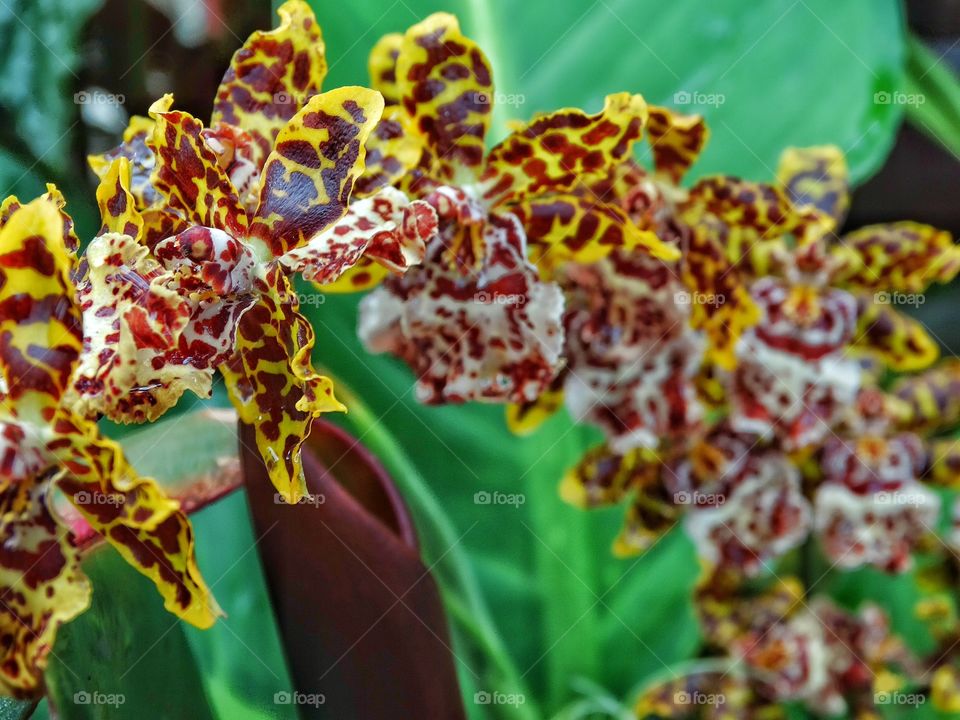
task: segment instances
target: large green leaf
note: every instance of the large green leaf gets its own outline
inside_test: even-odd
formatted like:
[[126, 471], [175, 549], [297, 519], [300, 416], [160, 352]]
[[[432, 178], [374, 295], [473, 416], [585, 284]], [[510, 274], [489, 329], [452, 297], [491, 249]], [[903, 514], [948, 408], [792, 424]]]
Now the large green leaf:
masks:
[[97, 720], [109, 718], [151, 718], [175, 720], [186, 717], [202, 720], [215, 718], [203, 689], [201, 673], [190, 652], [181, 622], [167, 612], [152, 583], [127, 564], [112, 548], [103, 546], [85, 560], [84, 569], [95, 589], [91, 608], [59, 631], [46, 675], [49, 702], [56, 707], [58, 717], [64, 720]]
[[[656, 3], [651, 0], [587, 0], [577, 3], [413, 0], [398, 4], [353, 3], [345, 6], [314, 2], [326, 39], [331, 72], [327, 85], [366, 83], [366, 53], [380, 34], [402, 30], [437, 9], [458, 13], [464, 28], [490, 54], [501, 99], [493, 140], [504, 134], [504, 121], [567, 105], [598, 109], [606, 93], [624, 90], [643, 92], [649, 101], [673, 105], [679, 91], [714, 96], [714, 105], [686, 107], [705, 113], [713, 129], [712, 141], [695, 173], [724, 171], [761, 179], [772, 177], [780, 150], [790, 144], [836, 143], [848, 151], [854, 179], [865, 179], [886, 156], [903, 108], [875, 101], [875, 93], [901, 88], [905, 46], [899, 4], [891, 1], [865, 3], [742, 1]], [[608, 551], [623, 516], [619, 509], [589, 515], [565, 506], [555, 492], [560, 475], [596, 437], [559, 415], [531, 438], [514, 438], [504, 429], [502, 408], [482, 406], [423, 408], [412, 399], [410, 371], [395, 359], [367, 355], [355, 338], [355, 298], [338, 296], [308, 310], [318, 335], [316, 358], [359, 393], [374, 415], [353, 428], [361, 435], [374, 418], [380, 431], [394, 436], [428, 485], [430, 505], [454, 528], [444, 541], [425, 547], [428, 564], [455, 550], [464, 553], [521, 682], [531, 687], [528, 703], [547, 716], [575, 697], [577, 683], [591, 682], [621, 698], [645, 678], [693, 655], [700, 643], [689, 595], [698, 568], [687, 540], [675, 531], [640, 561], [616, 560]], [[523, 493], [526, 502], [518, 507], [475, 504], [475, 492]], [[482, 666], [474, 668], [472, 687], [483, 689], [488, 676]], [[476, 718], [496, 709], [476, 705], [467, 707]], [[419, 498], [406, 496], [418, 517]]]

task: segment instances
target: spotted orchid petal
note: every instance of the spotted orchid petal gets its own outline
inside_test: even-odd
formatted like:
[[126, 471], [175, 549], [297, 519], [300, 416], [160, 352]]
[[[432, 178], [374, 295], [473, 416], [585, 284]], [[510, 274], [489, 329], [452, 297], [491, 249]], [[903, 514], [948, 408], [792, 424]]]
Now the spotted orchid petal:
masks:
[[676, 300], [683, 289], [671, 267], [642, 254], [614, 253], [609, 260], [587, 266], [575, 265], [565, 268], [559, 279], [566, 295], [565, 338], [567, 365], [564, 386], [565, 404], [573, 417], [601, 427], [613, 452], [625, 453], [635, 447], [657, 447], [661, 440], [688, 436], [701, 421], [701, 409], [696, 399], [694, 381], [702, 353], [702, 340], [688, 329], [690, 305]]
[[234, 55], [218, 89], [211, 118], [211, 127], [224, 122], [239, 128], [253, 136], [255, 148], [253, 162], [257, 168], [262, 167], [280, 131], [306, 102], [307, 98], [319, 92], [327, 71], [325, 48], [320, 29], [310, 5], [300, 0], [287, 0], [277, 9], [281, 24], [271, 31], [255, 31]]
[[202, 123], [186, 112], [169, 110], [173, 98], [168, 95], [152, 104], [150, 112], [156, 123], [147, 144], [155, 153], [156, 165], [151, 175], [151, 182], [169, 208], [178, 212], [192, 225], [220, 228], [235, 236], [245, 236], [248, 223], [247, 216], [236, 190], [221, 164], [219, 157], [204, 140]]
[[635, 495], [633, 501], [628, 507], [623, 526], [612, 546], [612, 551], [615, 556], [623, 558], [635, 556], [647, 552], [670, 530], [677, 524], [681, 516], [682, 509], [675, 506], [665, 494], [662, 486], [652, 485], [643, 489]]
[[804, 286], [790, 286], [774, 278], [765, 278], [754, 283], [752, 295], [762, 314], [760, 322], [743, 335], [737, 347], [738, 363], [730, 379], [731, 422], [738, 431], [776, 437], [787, 450], [801, 449], [822, 441], [841, 420], [845, 409], [854, 402], [861, 384], [861, 371], [857, 362], [844, 356], [844, 351], [854, 334], [856, 311], [856, 300], [843, 290], [819, 290]]
[[306, 492], [300, 448], [309, 434], [314, 419], [322, 413], [341, 411], [347, 409], [334, 397], [332, 381], [314, 372], [309, 361], [314, 342], [313, 330], [308, 321], [298, 311], [298, 299], [291, 282], [273, 265], [262, 280], [257, 302], [241, 316], [236, 333], [236, 351], [233, 357], [220, 367], [241, 420], [255, 429], [257, 445], [275, 487], [289, 502], [296, 503]]
[[[59, 211], [62, 223], [63, 235], [63, 244], [69, 253], [74, 254], [78, 251], [80, 244], [74, 225], [73, 218], [65, 211], [66, 201], [59, 189], [53, 183], [46, 183], [47, 192], [42, 197], [56, 206]], [[11, 195], [4, 199], [0, 207], [0, 229], [13, 214], [23, 206], [16, 196]]]
[[[364, 145], [380, 118], [384, 103], [379, 93], [361, 87], [343, 87], [312, 97], [278, 134], [274, 148], [266, 160], [262, 175], [258, 208], [250, 223], [249, 237], [260, 242], [271, 256], [277, 257], [302, 245], [340, 220], [346, 212], [355, 183], [363, 172], [365, 155]], [[211, 225], [228, 231], [229, 227]]]
[[459, 186], [440, 185], [426, 196], [426, 201], [436, 210], [445, 249], [440, 259], [443, 263], [464, 276], [477, 274], [489, 249], [486, 245], [487, 227], [493, 216], [471, 192]]
[[190, 319], [192, 307], [188, 300], [167, 286], [164, 269], [149, 253], [148, 249], [129, 236], [110, 233], [98, 237], [89, 245], [85, 257], [85, 273], [78, 283], [77, 296], [83, 310], [84, 326], [84, 351], [74, 377], [74, 400], [76, 411], [90, 418], [103, 414], [118, 422], [140, 422], [156, 419], [175, 404], [188, 387], [201, 395], [209, 395], [213, 373], [197, 374], [192, 367], [172, 357], [180, 336]]
[[119, 157], [111, 163], [102, 176], [96, 194], [101, 217], [103, 223], [98, 234], [116, 233], [134, 238], [141, 237], [144, 223], [141, 215], [136, 206], [136, 201], [130, 188], [132, 182], [130, 161], [124, 157]]
[[923, 292], [930, 284], [950, 282], [960, 271], [960, 246], [955, 245], [951, 233], [911, 221], [863, 227], [845, 235], [830, 250], [835, 264], [832, 280], [835, 284], [862, 290], [913, 293]]
[[618, 454], [605, 445], [600, 445], [589, 450], [576, 465], [565, 474], [560, 487], [560, 494], [563, 500], [576, 507], [585, 509], [618, 504], [639, 488], [650, 486], [659, 482], [662, 464], [653, 451], [646, 449], [634, 450], [624, 454]]
[[592, 198], [573, 194], [558, 194], [539, 198], [530, 198], [511, 205], [511, 212], [518, 217], [526, 230], [532, 262], [549, 273], [558, 266], [569, 261], [586, 264], [600, 260], [615, 250], [641, 251], [663, 260], [677, 260], [681, 255], [677, 248], [660, 240], [654, 232], [639, 229], [618, 206], [599, 202]]
[[365, 170], [363, 176], [356, 181], [355, 194], [359, 197], [369, 196], [389, 185], [401, 184], [407, 174], [421, 163], [425, 150], [423, 138], [416, 131], [413, 120], [401, 107], [393, 105], [385, 108], [382, 118], [367, 140], [366, 149]]
[[728, 370], [734, 367], [736, 360], [735, 350], [738, 340], [746, 329], [756, 324], [760, 317], [758, 308], [750, 296], [740, 270], [732, 265], [724, 253], [725, 225], [705, 220], [683, 232], [684, 256], [679, 268], [688, 291], [681, 297], [691, 305], [690, 326], [705, 333], [707, 340], [706, 361]]
[[728, 260], [736, 266], [741, 265], [759, 275], [769, 273], [769, 255], [782, 246], [783, 236], [798, 232], [804, 225], [805, 216], [795, 209], [783, 191], [776, 186], [752, 182], [729, 176], [710, 176], [699, 181], [689, 190], [689, 198], [684, 208], [683, 218], [688, 224], [695, 225], [707, 214], [727, 225], [726, 248]]
[[656, 173], [665, 177], [675, 185], [679, 184], [689, 168], [696, 162], [709, 137], [709, 131], [702, 116], [678, 114], [665, 107], [650, 106], [647, 130]]
[[564, 375], [562, 371], [551, 385], [533, 401], [508, 405], [506, 409], [506, 423], [511, 432], [520, 436], [525, 436], [532, 433], [563, 407], [564, 403], [563, 383]]
[[806, 539], [812, 524], [811, 506], [801, 492], [799, 472], [784, 455], [775, 451], [758, 451], [751, 454], [732, 480], [731, 489], [711, 505], [695, 505], [685, 518], [685, 526], [702, 560], [711, 568], [728, 566], [748, 576], [754, 576], [771, 567], [771, 563]]
[[13, 484], [0, 492], [0, 544], [4, 549], [0, 563], [0, 635], [4, 638], [0, 666], [0, 691], [16, 697], [34, 696], [42, 685], [42, 675], [59, 627], [84, 611], [88, 606], [91, 593], [90, 583], [80, 570], [79, 551], [68, 542], [66, 530], [57, 523], [50, 507], [50, 481], [45, 479], [38, 482]]
[[74, 288], [71, 276], [75, 259], [64, 244], [64, 223], [57, 202], [48, 197], [42, 197], [18, 208], [10, 215], [0, 232], [0, 399], [0, 412], [42, 427], [50, 421], [66, 390], [82, 347], [81, 313], [73, 302]]
[[450, 14], [437, 13], [408, 29], [403, 38], [396, 67], [396, 75], [403, 106], [416, 123], [417, 131], [422, 134], [435, 158], [437, 176], [451, 181], [460, 169], [479, 173], [485, 154], [484, 142], [493, 111], [493, 86], [491, 66], [481, 49], [470, 39], [461, 34], [457, 19]]
[[960, 359], [950, 358], [920, 374], [901, 378], [893, 385], [892, 393], [907, 404], [907, 413], [901, 425], [916, 432], [929, 433], [951, 428], [960, 422]]
[[803, 212], [812, 210], [819, 214], [819, 233], [834, 232], [842, 224], [850, 204], [849, 172], [843, 152], [838, 147], [828, 145], [799, 148], [789, 148], [782, 153], [777, 170], [777, 180], [794, 206]]
[[629, 498], [630, 502], [621, 531], [613, 544], [613, 553], [619, 557], [628, 557], [642, 553], [649, 549], [669, 530], [676, 525], [682, 511], [672, 502], [662, 481], [664, 465], [654, 452], [644, 449], [618, 454], [605, 444], [588, 451], [577, 465], [566, 473], [560, 487], [560, 495], [567, 502], [577, 507], [586, 509], [617, 504]]
[[926, 463], [926, 454], [920, 438], [910, 433], [903, 433], [889, 438], [865, 436], [852, 443], [834, 439], [825, 446], [822, 462], [824, 480], [815, 498], [816, 528], [828, 558], [840, 567], [848, 569], [870, 564], [890, 572], [904, 572], [912, 566], [911, 553], [920, 538], [933, 530], [939, 514], [940, 502], [938, 496], [918, 481]]
[[400, 33], [388, 33], [381, 37], [374, 46], [370, 53], [368, 60], [368, 69], [371, 82], [371, 88], [381, 93], [387, 106], [398, 105], [401, 101], [401, 95], [397, 75], [397, 62], [403, 47], [404, 35]]
[[[390, 187], [386, 187], [376, 195], [352, 203], [345, 216], [332, 227], [310, 239], [306, 244], [290, 251], [280, 257], [280, 262], [291, 271], [302, 273], [304, 278], [321, 285], [334, 284], [335, 289], [366, 289], [378, 277], [363, 268], [344, 277], [344, 272], [354, 267], [361, 256], [377, 261], [389, 271], [401, 273], [424, 258], [427, 243], [437, 232], [437, 216], [435, 210], [424, 201], [409, 201], [404, 193]], [[338, 279], [344, 281], [336, 288]]]
[[547, 193], [568, 191], [591, 176], [601, 174], [608, 168], [629, 159], [635, 141], [640, 139], [647, 116], [647, 108], [642, 96], [620, 93], [607, 96], [603, 111], [592, 115], [576, 109], [566, 109], [538, 117], [525, 127], [514, 132], [490, 151], [481, 180], [485, 188], [484, 197], [490, 204], [507, 203]]
[[64, 410], [56, 419], [55, 430], [60, 437], [50, 447], [68, 472], [57, 483], [70, 502], [97, 531], [134, 567], [153, 581], [164, 600], [165, 608], [182, 619], [200, 628], [209, 628], [222, 613], [200, 574], [195, 558], [192, 526], [176, 501], [167, 497], [154, 480], [139, 476], [127, 462], [116, 443], [99, 435], [95, 425]]
[[74, 285], [71, 277], [75, 260], [64, 243], [64, 224], [58, 203], [47, 195], [25, 205], [8, 206], [9, 213], [0, 233], [0, 453], [0, 490], [32, 479], [48, 469], [43, 428], [49, 425], [63, 401], [82, 348], [81, 315], [74, 302]]
[[900, 372], [921, 371], [936, 362], [940, 354], [940, 347], [927, 331], [922, 323], [900, 311], [887, 302], [877, 302], [878, 295], [858, 297], [858, 321], [856, 335], [853, 341], [854, 347], [878, 359], [890, 369]]
[[155, 204], [161, 198], [151, 183], [151, 178], [156, 162], [155, 157], [148, 143], [154, 131], [154, 122], [150, 117], [133, 116], [124, 132], [121, 145], [103, 154], [88, 156], [88, 162], [91, 168], [99, 178], [103, 178], [115, 160], [122, 157], [129, 161], [131, 169], [131, 190], [136, 201], [136, 207], [142, 210]]
[[541, 282], [535, 268], [526, 261], [522, 228], [511, 215], [492, 215], [484, 227], [484, 245], [488, 250], [478, 273], [465, 276], [442, 260], [447, 250], [442, 235], [429, 244], [424, 264], [389, 279], [360, 303], [359, 336], [371, 352], [389, 352], [405, 360], [417, 374], [416, 398], [425, 403], [478, 401], [519, 403], [531, 401], [549, 387], [560, 367], [562, 338], [561, 318], [563, 299], [557, 284]]
[[160, 242], [191, 227], [180, 214], [168, 208], [163, 208], [158, 205], [147, 208], [140, 213], [143, 221], [143, 228], [140, 240], [143, 244], [152, 249]]
[[[936, 486], [953, 490], [960, 490], [960, 446], [955, 438], [928, 441], [927, 461], [924, 470], [923, 480]], [[960, 505], [955, 503], [954, 509], [955, 519], [954, 544], [956, 548], [956, 540], [960, 540]]]

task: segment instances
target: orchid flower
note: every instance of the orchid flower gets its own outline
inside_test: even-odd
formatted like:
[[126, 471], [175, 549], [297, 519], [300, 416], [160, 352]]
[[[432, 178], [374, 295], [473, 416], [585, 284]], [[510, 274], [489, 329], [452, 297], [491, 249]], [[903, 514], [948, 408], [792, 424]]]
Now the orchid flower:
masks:
[[92, 588], [80, 568], [79, 552], [51, 504], [57, 490], [131, 564], [156, 583], [168, 610], [198, 627], [209, 627], [221, 612], [196, 568], [192, 527], [178, 505], [153, 480], [139, 476], [127, 462], [118, 445], [100, 434], [94, 418], [77, 408], [70, 395], [84, 352], [84, 330], [73, 279], [78, 272], [76, 236], [59, 194], [53, 186], [47, 195], [22, 206], [14, 197], [4, 201], [0, 231], [0, 324], [3, 341], [0, 345], [0, 436], [3, 442], [0, 451], [0, 534], [4, 550], [0, 567], [0, 636], [4, 637], [0, 684], [7, 693], [23, 697], [35, 694], [42, 682], [41, 674], [59, 626], [86, 609]]
[[[630, 224], [619, 208], [577, 196], [572, 191], [582, 177], [602, 170], [625, 157], [642, 132], [647, 110], [642, 98], [625, 93], [609, 96], [602, 112], [591, 116], [573, 108], [539, 116], [486, 152], [485, 145], [496, 95], [490, 65], [480, 47], [461, 34], [456, 18], [439, 12], [400, 35], [388, 35], [376, 45], [369, 63], [374, 84], [392, 104], [386, 121], [371, 139], [369, 153], [378, 159], [363, 183], [368, 191], [392, 182], [435, 207], [441, 223], [438, 237], [428, 246], [424, 264], [404, 276], [392, 278], [362, 301], [359, 335], [370, 350], [392, 352], [407, 361], [417, 374], [417, 398], [428, 403], [475, 401], [529, 403], [549, 387], [562, 365], [562, 298], [557, 284], [543, 280], [555, 258], [593, 260], [621, 247], [673, 257], [677, 252]], [[376, 280], [366, 263], [343, 278], [362, 288]], [[531, 240], [531, 227], [537, 227], [536, 241]]]
[[[343, 88], [316, 95], [326, 72], [323, 43], [314, 16], [306, 4], [295, 0], [280, 7], [281, 25], [274, 31], [254, 34], [235, 55], [218, 92], [211, 129], [185, 112], [173, 111], [171, 95], [156, 101], [135, 137], [93, 164], [103, 175], [101, 206], [123, 205], [132, 218], [122, 237], [103, 235], [91, 247], [81, 293], [90, 329], [89, 346], [110, 354], [110, 363], [94, 363], [75, 390], [88, 407], [121, 422], [153, 420], [173, 405], [186, 389], [207, 396], [215, 369], [221, 371], [242, 420], [257, 427], [257, 444], [279, 493], [294, 501], [305, 491], [299, 451], [315, 416], [345, 408], [334, 396], [331, 380], [316, 374], [309, 363], [314, 331], [298, 310], [299, 300], [289, 275], [298, 272], [319, 283], [331, 283], [366, 254], [399, 273], [423, 257], [425, 240], [434, 234], [437, 216], [425, 202], [409, 202], [402, 192], [389, 187], [348, 209], [353, 189], [364, 168], [365, 145], [384, 108], [380, 94], [364, 88]], [[139, 303], [147, 313], [163, 312], [162, 326], [146, 338], [130, 325], [131, 308]]]

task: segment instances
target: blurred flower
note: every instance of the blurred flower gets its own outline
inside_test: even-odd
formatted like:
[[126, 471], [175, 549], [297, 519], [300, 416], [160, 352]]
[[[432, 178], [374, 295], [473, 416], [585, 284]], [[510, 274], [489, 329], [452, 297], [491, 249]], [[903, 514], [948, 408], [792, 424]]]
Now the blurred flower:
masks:
[[[373, 83], [395, 107], [388, 109], [380, 130], [372, 135], [367, 151], [377, 160], [360, 184], [367, 193], [392, 182], [434, 206], [440, 218], [439, 233], [429, 244], [424, 267], [401, 278], [391, 278], [361, 305], [361, 338], [370, 350], [393, 352], [410, 363], [418, 375], [417, 397], [426, 402], [460, 402], [468, 400], [525, 403], [547, 391], [560, 368], [562, 298], [556, 285], [540, 278], [559, 258], [597, 260], [616, 248], [635, 248], [674, 258], [676, 251], [633, 226], [617, 207], [588, 200], [572, 192], [580, 178], [623, 159], [640, 135], [647, 114], [643, 98], [625, 93], [608, 96], [603, 112], [593, 115], [570, 109], [540, 116], [513, 133], [487, 153], [484, 146], [495, 96], [490, 65], [479, 46], [461, 34], [455, 17], [439, 12], [401, 35], [388, 35], [375, 46], [370, 63]], [[369, 263], [359, 265], [344, 279], [362, 287], [370, 280]]]

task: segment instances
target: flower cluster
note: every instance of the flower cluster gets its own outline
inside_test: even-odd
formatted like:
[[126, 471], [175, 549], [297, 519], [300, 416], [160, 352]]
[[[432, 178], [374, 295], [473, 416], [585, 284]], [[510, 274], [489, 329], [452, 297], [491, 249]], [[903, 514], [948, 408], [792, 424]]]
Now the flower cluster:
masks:
[[[948, 468], [955, 456], [950, 446], [931, 437], [960, 421], [949, 385], [957, 382], [957, 365], [950, 361], [918, 374], [936, 361], [939, 349], [920, 324], [889, 303], [890, 293], [923, 293], [931, 283], [951, 281], [960, 268], [960, 251], [947, 233], [912, 222], [876, 225], [837, 235], [849, 200], [843, 154], [830, 146], [785, 151], [775, 184], [754, 183], [728, 177], [707, 177], [686, 190], [676, 187], [654, 148], [655, 171], [622, 168], [607, 186], [635, 222], [680, 247], [682, 256], [673, 267], [648, 259], [611, 257], [593, 267], [568, 266], [565, 402], [576, 418], [597, 425], [607, 437], [564, 478], [562, 496], [580, 508], [628, 501], [627, 521], [614, 547], [620, 555], [645, 551], [676, 524], [682, 524], [704, 566], [696, 600], [706, 629], [734, 615], [756, 619], [758, 585], [779, 584], [795, 563], [820, 555], [826, 572], [870, 566], [892, 574], [913, 569], [915, 553], [942, 546], [941, 556], [952, 553], [940, 528], [941, 494], [932, 486], [956, 484]], [[735, 659], [750, 702], [800, 700], [817, 713], [842, 713], [851, 694], [870, 704], [891, 664], [915, 682], [923, 675], [901, 650], [885, 655], [894, 640], [880, 609], [862, 609], [856, 617], [810, 594], [823, 575], [818, 572], [768, 624], [706, 633], [714, 655]], [[700, 692], [719, 692], [715, 683], [733, 679], [705, 674]], [[685, 716], [701, 710], [680, 706], [662, 714]], [[694, 119], [673, 118], [674, 128], [695, 127]], [[642, 702], [655, 702], [663, 688], [656, 688]]]
[[[97, 422], [102, 416], [121, 423], [153, 421], [175, 405], [186, 390], [208, 397], [218, 371], [243, 422], [255, 427], [256, 442], [276, 489], [292, 503], [306, 492], [300, 450], [318, 414], [345, 409], [334, 396], [332, 382], [312, 369], [313, 329], [299, 311], [293, 275], [327, 284], [361, 261], [396, 274], [422, 260], [438, 225], [434, 208], [391, 187], [354, 190], [365, 171], [366, 146], [380, 120], [385, 102], [378, 92], [356, 86], [320, 92], [327, 67], [320, 30], [307, 3], [291, 0], [279, 8], [280, 25], [272, 31], [254, 33], [235, 55], [217, 93], [210, 127], [174, 106], [169, 94], [152, 105], [149, 118], [134, 117], [119, 147], [89, 160], [100, 181], [96, 194], [103, 225], [83, 250], [57, 188], [28, 204], [10, 196], [0, 208], [0, 537], [0, 638], [0, 689], [17, 697], [37, 694], [58, 627], [88, 607], [91, 588], [81, 569], [77, 538], [97, 530], [127, 561], [155, 582], [169, 610], [198, 627], [209, 627], [221, 612], [197, 569], [190, 521], [154, 480], [137, 475], [116, 443], [99, 434]], [[84, 520], [53, 501], [62, 494]]]
[[[83, 250], [57, 188], [28, 204], [9, 197], [0, 208], [0, 537], [1, 689], [20, 697], [37, 693], [58, 626], [84, 610], [91, 592], [69, 529], [51, 501], [57, 491], [129, 561], [156, 583], [168, 609], [197, 626], [209, 627], [220, 613], [196, 566], [190, 521], [153, 480], [139, 476], [96, 423], [156, 421], [188, 391], [208, 397], [218, 372], [243, 423], [249, 425], [276, 491], [292, 504], [306, 493], [300, 450], [319, 414], [343, 409], [330, 380], [312, 369], [313, 330], [298, 308], [297, 274], [324, 293], [371, 290], [360, 303], [359, 336], [368, 349], [401, 357], [416, 374], [416, 395], [423, 403], [500, 402], [515, 433], [528, 434], [561, 408], [605, 437], [562, 479], [561, 496], [580, 508], [626, 503], [626, 520], [613, 548], [621, 556], [646, 551], [680, 523], [703, 564], [695, 599], [706, 647], [702, 667], [642, 692], [637, 712], [674, 716], [713, 712], [689, 697], [729, 698], [728, 710], [743, 718], [781, 701], [800, 701], [819, 714], [871, 708], [878, 694], [921, 679], [948, 706], [960, 624], [948, 589], [960, 543], [960, 503], [943, 523], [944, 489], [958, 488], [960, 454], [943, 434], [960, 423], [960, 361], [937, 363], [938, 345], [890, 299], [919, 293], [960, 273], [960, 253], [949, 234], [911, 221], [872, 226], [839, 235], [850, 199], [845, 159], [835, 147], [792, 148], [784, 153], [775, 180], [761, 183], [723, 175], [686, 179], [710, 136], [703, 118], [647, 104], [639, 94], [613, 93], [596, 114], [568, 108], [537, 115], [488, 149], [495, 92], [490, 62], [450, 14], [439, 13], [377, 43], [370, 57], [371, 86], [322, 90], [327, 68], [321, 31], [306, 2], [288, 0], [275, 30], [254, 33], [234, 57], [216, 95], [208, 127], [163, 96], [130, 123], [118, 148], [90, 158], [103, 225]], [[909, 655], [879, 608], [844, 609], [815, 588], [814, 560], [841, 571], [868, 566], [890, 574], [916, 570], [918, 554], [937, 560], [921, 612], [945, 650], [927, 667]], [[644, 138], [653, 160], [649, 169], [634, 158]]]
[[[564, 406], [574, 420], [598, 427], [606, 437], [562, 480], [561, 495], [580, 508], [627, 502], [627, 520], [613, 548], [619, 555], [646, 551], [676, 524], [682, 524], [704, 566], [697, 601], [713, 652], [739, 662], [736, 674], [704, 675], [704, 693], [736, 679], [750, 708], [768, 701], [801, 700], [818, 713], [841, 712], [850, 693], [873, 694], [880, 669], [914, 670], [876, 607], [851, 614], [803, 587], [777, 613], [760, 611], [782, 596], [762, 585], [783, 585], [781, 564], [818, 552], [831, 569], [873, 568], [900, 574], [912, 568], [914, 554], [937, 537], [942, 500], [931, 484], [956, 485], [957, 452], [931, 436], [960, 421], [953, 384], [960, 382], [957, 364], [946, 363], [923, 374], [938, 358], [938, 345], [889, 299], [924, 292], [931, 284], [951, 281], [960, 270], [960, 252], [949, 234], [915, 222], [874, 225], [838, 235], [850, 201], [844, 154], [832, 145], [785, 150], [775, 180], [761, 183], [721, 174], [684, 182], [710, 136], [704, 118], [648, 105], [637, 95], [611, 95], [596, 116], [570, 109], [539, 115], [485, 152], [494, 88], [486, 56], [442, 13], [378, 43], [369, 59], [372, 81], [387, 99], [389, 123], [371, 137], [367, 153], [382, 160], [361, 182], [374, 189], [389, 184], [432, 206], [440, 222], [420, 265], [385, 282], [362, 301], [358, 332], [369, 350], [393, 353], [417, 374], [416, 396], [425, 403], [480, 401], [506, 403], [510, 428], [525, 435]], [[634, 145], [646, 136], [653, 168], [634, 160]], [[352, 272], [361, 285], [372, 277], [361, 263]]]

